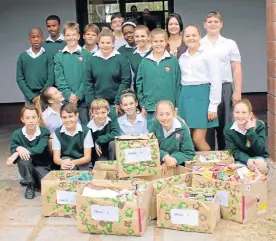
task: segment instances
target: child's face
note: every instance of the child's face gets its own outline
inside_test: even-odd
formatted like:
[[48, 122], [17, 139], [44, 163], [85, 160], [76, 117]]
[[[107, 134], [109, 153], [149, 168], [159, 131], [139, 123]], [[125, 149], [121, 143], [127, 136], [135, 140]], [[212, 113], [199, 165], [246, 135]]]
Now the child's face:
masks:
[[114, 47], [114, 43], [112, 38], [108, 36], [102, 36], [99, 40], [99, 44], [98, 42], [99, 47], [103, 54], [108, 55], [112, 52]]
[[175, 17], [173, 17], [169, 20], [168, 25], [168, 31], [171, 35], [175, 35], [180, 33], [180, 27], [179, 23]]
[[114, 18], [111, 23], [111, 29], [115, 32], [121, 32], [121, 27], [124, 20], [123, 18]]
[[240, 104], [235, 105], [233, 115], [234, 120], [236, 121], [238, 125], [245, 125], [249, 119], [251, 119], [253, 117], [253, 113], [251, 111], [250, 113], [247, 105], [243, 103], [238, 103]]
[[64, 99], [63, 95], [62, 94], [58, 89], [54, 87], [50, 87], [49, 92], [48, 92], [51, 97], [50, 98], [49, 103], [52, 104], [57, 103], [61, 103]]
[[146, 31], [142, 29], [138, 30], [136, 30], [134, 34], [134, 40], [137, 46], [141, 48], [142, 48], [148, 45], [149, 36], [148, 35]]
[[175, 115], [174, 111], [170, 105], [166, 104], [160, 104], [158, 107], [156, 114], [156, 117], [159, 122], [162, 126], [162, 127], [166, 129], [170, 129], [172, 126]]
[[88, 31], [83, 35], [83, 39], [85, 40], [85, 44], [88, 45], [93, 45], [97, 43], [97, 39], [98, 37], [97, 33], [96, 33], [93, 31], [90, 30]]
[[76, 126], [79, 115], [78, 113], [69, 113], [65, 111], [62, 111], [61, 113], [61, 117], [63, 124], [66, 128], [66, 129], [71, 130], [75, 128], [76, 128]]
[[23, 122], [27, 129], [32, 130], [34, 130], [35, 129], [37, 124], [38, 124], [39, 118], [37, 112], [34, 110], [27, 110], [29, 109], [25, 110], [22, 118], [21, 119], [22, 123]]
[[65, 31], [64, 38], [67, 44], [67, 46], [69, 46], [73, 47], [78, 45], [78, 40], [80, 39], [80, 35], [77, 30], [73, 29], [68, 29]]
[[154, 36], [153, 36], [151, 40], [151, 45], [153, 49], [154, 52], [159, 53], [164, 53], [165, 51], [165, 47], [166, 49], [167, 42], [164, 35], [162, 34], [158, 34]]
[[92, 116], [94, 120], [97, 125], [104, 125], [105, 122], [108, 116], [109, 112], [106, 108], [100, 108], [96, 109], [91, 110]]
[[51, 37], [55, 37], [59, 35], [60, 29], [60, 23], [59, 25], [58, 21], [54, 20], [49, 20], [46, 22], [47, 30], [49, 33]]
[[42, 34], [39, 30], [35, 29], [34, 29], [30, 32], [29, 39], [29, 40], [33, 49], [40, 49], [41, 47], [42, 41], [43, 43], [43, 38]]
[[134, 45], [135, 44], [134, 39], [134, 27], [132, 26], [125, 26], [123, 29], [123, 34], [125, 39], [130, 46]]
[[186, 28], [184, 32], [184, 36], [183, 39], [185, 43], [188, 47], [188, 48], [193, 49], [199, 47], [200, 41], [200, 35], [196, 27], [190, 26]]
[[123, 98], [120, 105], [123, 110], [126, 114], [128, 116], [130, 116], [136, 113], [137, 105], [138, 107], [138, 102], [134, 100], [135, 99], [131, 96], [127, 96]]
[[205, 23], [204, 21], [204, 27], [206, 30], [208, 34], [216, 35], [219, 34], [222, 28], [223, 24], [217, 17], [213, 16], [209, 18], [208, 17]]

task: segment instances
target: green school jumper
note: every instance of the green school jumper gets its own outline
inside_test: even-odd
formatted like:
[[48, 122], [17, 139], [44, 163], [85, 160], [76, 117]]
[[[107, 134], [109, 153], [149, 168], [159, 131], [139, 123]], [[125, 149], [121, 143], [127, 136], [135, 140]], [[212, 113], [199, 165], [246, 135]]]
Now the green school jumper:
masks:
[[155, 110], [156, 103], [161, 100], [168, 100], [172, 102], [176, 108], [178, 106], [179, 96], [181, 88], [181, 73], [178, 61], [175, 57], [171, 56], [161, 60], [159, 64], [156, 62], [147, 58], [143, 58], [139, 66], [136, 81], [137, 94], [140, 105], [145, 108], [146, 112], [154, 112]]
[[11, 154], [15, 153], [18, 146], [21, 146], [27, 149], [31, 154], [32, 164], [35, 166], [50, 166], [52, 162], [49, 155], [48, 148], [48, 143], [50, 135], [50, 133], [48, 129], [41, 127], [39, 127], [41, 132], [41, 134], [34, 139], [35, 140], [30, 141], [24, 136], [22, 132], [22, 128], [18, 129], [17, 130], [13, 132], [11, 139], [10, 150]]
[[23, 93], [26, 98], [30, 101], [35, 97], [40, 94], [43, 90], [50, 86], [53, 86], [54, 82], [53, 64], [53, 60], [51, 56], [46, 52], [48, 51], [43, 52], [39, 57], [33, 58], [25, 51], [25, 52], [20, 53], [17, 63], [16, 76], [16, 80], [20, 89]]
[[121, 46], [118, 50], [118, 52], [122, 54], [123, 56], [127, 58], [128, 62], [129, 60], [133, 54], [133, 53], [135, 50], [135, 48], [127, 48], [126, 45]]
[[120, 54], [116, 54], [115, 56], [105, 59], [96, 56], [92, 56], [89, 61], [87, 67], [85, 77], [84, 89], [85, 93], [85, 99], [88, 107], [90, 106], [92, 101], [97, 98], [103, 98], [107, 100], [110, 105], [120, 104], [120, 95], [122, 91], [130, 87], [131, 74], [130, 73], [130, 67], [128, 62], [124, 56]]
[[55, 55], [59, 52], [61, 52], [66, 45], [66, 41], [62, 40], [58, 40], [54, 42], [47, 40], [45, 41], [44, 41], [42, 45], [47, 52], [49, 52], [50, 55], [54, 58]]
[[80, 131], [75, 135], [74, 136], [70, 136], [62, 132], [62, 134], [60, 131], [62, 127], [62, 126], [55, 130], [55, 134], [59, 141], [61, 145], [61, 157], [68, 157], [74, 160], [82, 158], [84, 155], [84, 140], [89, 130], [85, 125], [81, 125], [82, 127], [82, 131]]
[[234, 121], [227, 125], [224, 129], [224, 133], [226, 144], [227, 149], [229, 149], [235, 160], [244, 164], [247, 165], [247, 163], [250, 158], [259, 157], [268, 158], [269, 156], [266, 145], [266, 131], [265, 124], [261, 121], [257, 119], [257, 124], [255, 129], [251, 128], [247, 131], [245, 135], [243, 135], [235, 130], [231, 128], [234, 122]]
[[84, 49], [80, 49], [72, 53], [72, 54], [66, 51], [57, 53], [54, 58], [54, 63], [55, 83], [57, 87], [62, 93], [65, 99], [65, 101], [69, 101], [69, 99], [72, 93], [76, 95], [80, 101], [84, 100], [84, 92], [83, 87], [84, 73], [86, 70], [86, 65], [88, 60], [91, 55], [88, 51]]
[[181, 164], [186, 161], [192, 160], [195, 155], [195, 152], [192, 140], [190, 134], [189, 129], [180, 119], [179, 121], [181, 124], [181, 128], [176, 128], [176, 130], [170, 135], [166, 138], [164, 138], [164, 135], [163, 128], [157, 120], [154, 120], [152, 125], [151, 130], [157, 137], [159, 144], [161, 161], [167, 155], [169, 155], [174, 158], [176, 159], [178, 164]]

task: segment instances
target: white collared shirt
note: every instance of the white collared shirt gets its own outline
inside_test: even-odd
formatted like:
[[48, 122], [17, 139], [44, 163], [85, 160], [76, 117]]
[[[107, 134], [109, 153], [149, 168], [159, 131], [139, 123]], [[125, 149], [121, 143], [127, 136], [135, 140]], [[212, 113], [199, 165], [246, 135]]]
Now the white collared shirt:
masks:
[[49, 37], [48, 35], [48, 38], [44, 41], [50, 42], [63, 41], [64, 39], [64, 35], [61, 33], [60, 32], [58, 39], [57, 40], [53, 40], [50, 35]]
[[93, 131], [93, 133], [97, 131], [101, 131], [100, 130], [104, 129], [105, 126], [110, 122], [111, 122], [111, 120], [108, 116], [104, 124], [105, 125], [103, 125], [99, 127], [98, 127], [94, 121], [94, 117], [92, 120], [91, 119], [87, 125], [87, 127]]
[[137, 54], [136, 53], [140, 55], [142, 57], [144, 57], [151, 49], [149, 46], [147, 50], [143, 52], [138, 49], [138, 46], [133, 53], [133, 54]]
[[[67, 135], [72, 137], [79, 133], [83, 131], [82, 126], [78, 123], [77, 122], [76, 129], [72, 134], [68, 131], [64, 125], [62, 127], [60, 131], [60, 133], [63, 133]], [[94, 147], [94, 143], [92, 137], [91, 131], [88, 131], [88, 132], [84, 140], [83, 145], [84, 148], [90, 148]], [[53, 151], [54, 150], [61, 150], [61, 144], [56, 135], [54, 131], [53, 135], [52, 146]]]
[[207, 34], [205, 37], [201, 39], [201, 44], [212, 51], [214, 51], [217, 55], [219, 59], [219, 63], [220, 65], [222, 82], [233, 82], [233, 77], [232, 73], [231, 62], [241, 62], [241, 56], [237, 45], [235, 41], [230, 39], [225, 38], [220, 35], [218, 39], [217, 40], [215, 45], [209, 40]]
[[[74, 51], [71, 53], [77, 52], [81, 53], [82, 51], [82, 50], [81, 46], [78, 45]], [[67, 46], [65, 46], [62, 51], [62, 53], [67, 52], [69, 52], [70, 54], [70, 52]]]
[[34, 59], [38, 57], [45, 52], [45, 50], [42, 46], [40, 49], [38, 53], [36, 54], [33, 52], [32, 47], [29, 49], [25, 51], [30, 55], [28, 56], [32, 57]]
[[62, 126], [62, 121], [60, 115], [61, 114], [54, 111], [49, 105], [45, 110], [42, 115], [44, 123], [46, 124], [46, 126], [52, 134], [58, 127]]
[[118, 122], [121, 130], [122, 135], [140, 134], [144, 134], [148, 133], [147, 126], [147, 122], [145, 118], [143, 117], [141, 113], [140, 113], [138, 114], [137, 114], [135, 122], [132, 125], [129, 121], [126, 115], [126, 114], [118, 118]]
[[230, 129], [233, 130], [234, 130], [239, 133], [243, 135], [245, 135], [247, 132], [247, 130], [241, 130], [238, 126], [237, 122], [235, 120], [234, 122]]
[[[99, 49], [97, 43], [94, 48], [90, 51], [89, 52], [92, 54], [96, 53]], [[83, 47], [83, 49], [84, 49], [88, 51], [85, 44]]]
[[99, 49], [95, 54], [94, 52], [93, 56], [99, 57], [103, 59], [108, 60], [108, 59], [117, 55], [121, 55], [120, 54], [116, 49], [113, 50], [109, 56], [105, 58], [103, 55], [101, 50]]
[[165, 50], [164, 54], [163, 55], [160, 60], [156, 60], [155, 57], [154, 59], [153, 50], [146, 58], [156, 62], [158, 64], [163, 60], [167, 58], [171, 57], [171, 56], [168, 51]]
[[174, 118], [173, 123], [171, 129], [167, 132], [163, 127], [164, 138], [166, 138], [172, 134], [177, 128], [181, 128], [182, 126], [180, 122], [177, 118]]
[[35, 140], [37, 136], [41, 135], [41, 133], [40, 128], [37, 124], [35, 132], [33, 136], [29, 136], [27, 133], [25, 125], [22, 129], [22, 134], [30, 141], [31, 141]]
[[185, 53], [183, 53], [179, 59], [179, 63], [181, 70], [181, 85], [192, 85], [211, 84], [209, 99], [210, 101], [208, 111], [211, 112], [217, 112], [217, 107], [221, 101], [221, 91], [222, 85], [220, 71], [220, 67], [218, 57], [214, 53], [202, 46], [201, 45], [197, 52], [192, 57], [189, 52], [189, 48]]

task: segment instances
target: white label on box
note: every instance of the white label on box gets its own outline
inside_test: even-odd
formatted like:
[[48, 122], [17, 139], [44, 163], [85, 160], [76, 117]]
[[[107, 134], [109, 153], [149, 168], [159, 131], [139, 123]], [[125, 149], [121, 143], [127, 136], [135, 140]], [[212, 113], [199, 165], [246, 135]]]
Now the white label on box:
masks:
[[199, 218], [198, 212], [197, 210], [179, 209], [171, 209], [171, 222], [172, 224], [176, 224], [181, 225], [181, 224], [193, 226], [198, 226]]
[[251, 186], [248, 184], [246, 185], [245, 186], [245, 191], [250, 191], [251, 190]]
[[142, 148], [136, 148], [126, 149], [124, 150], [125, 156], [125, 162], [128, 163], [132, 163], [144, 161], [150, 161], [151, 159], [151, 151], [150, 147], [144, 147]]
[[220, 203], [221, 206], [225, 207], [229, 207], [228, 196], [228, 192], [224, 191], [219, 191], [218, 194], [219, 199]]
[[95, 205], [91, 205], [91, 215], [92, 219], [100, 221], [104, 221], [119, 222], [119, 211], [118, 207], [112, 206], [105, 206]]
[[60, 190], [56, 190], [56, 194], [57, 202], [59, 204], [65, 205], [64, 204], [76, 205], [76, 192], [64, 191]]

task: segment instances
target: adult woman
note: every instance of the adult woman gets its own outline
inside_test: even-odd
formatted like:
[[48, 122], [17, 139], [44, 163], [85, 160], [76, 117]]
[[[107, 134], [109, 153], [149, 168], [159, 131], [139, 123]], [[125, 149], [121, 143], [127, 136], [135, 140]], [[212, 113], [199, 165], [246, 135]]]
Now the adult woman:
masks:
[[179, 58], [187, 49], [187, 47], [183, 41], [183, 37], [182, 37], [181, 33], [183, 30], [183, 23], [180, 15], [176, 13], [173, 13], [168, 16], [166, 20], [166, 29], [169, 37], [167, 49], [170, 53], [179, 59]]

